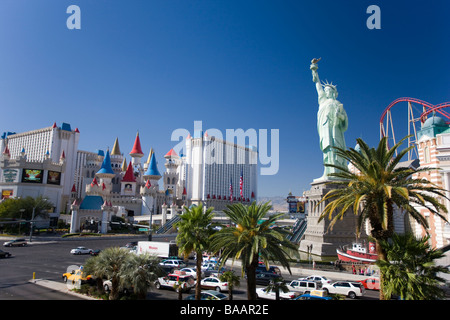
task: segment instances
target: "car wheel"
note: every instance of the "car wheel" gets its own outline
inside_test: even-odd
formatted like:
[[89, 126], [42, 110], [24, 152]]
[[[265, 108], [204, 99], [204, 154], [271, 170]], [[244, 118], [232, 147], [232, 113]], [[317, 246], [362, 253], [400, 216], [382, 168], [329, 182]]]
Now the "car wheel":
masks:
[[215, 291], [220, 292], [221, 292], [221, 291], [220, 287], [216, 287], [215, 290]]
[[104, 286], [104, 290], [105, 292], [109, 292], [110, 290], [109, 286], [106, 284]]
[[350, 297], [348, 298], [355, 299], [356, 297], [356, 296], [355, 292], [349, 292], [348, 296]]
[[63, 278], [63, 282], [66, 283], [67, 283], [67, 278], [65, 275]]
[[156, 289], [161, 289], [161, 284], [158, 282], [156, 282], [155, 285]]

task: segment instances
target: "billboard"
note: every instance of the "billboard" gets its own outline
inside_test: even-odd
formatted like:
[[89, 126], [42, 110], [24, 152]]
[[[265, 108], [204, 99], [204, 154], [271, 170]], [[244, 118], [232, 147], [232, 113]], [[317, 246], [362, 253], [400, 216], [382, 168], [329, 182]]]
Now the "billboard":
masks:
[[22, 178], [22, 182], [27, 183], [42, 183], [43, 179], [43, 170], [35, 169], [23, 169]]
[[49, 169], [47, 179], [47, 184], [60, 185], [61, 183], [61, 172], [51, 171]]

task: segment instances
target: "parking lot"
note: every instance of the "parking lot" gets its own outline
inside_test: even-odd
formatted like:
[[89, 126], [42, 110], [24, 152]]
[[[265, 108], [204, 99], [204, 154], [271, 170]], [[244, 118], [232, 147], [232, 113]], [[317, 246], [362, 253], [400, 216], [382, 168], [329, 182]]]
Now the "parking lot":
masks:
[[[34, 276], [38, 279], [44, 279], [58, 282], [62, 282], [62, 274], [66, 272], [67, 268], [72, 265], [83, 265], [89, 255], [76, 255], [70, 254], [70, 250], [79, 246], [84, 246], [94, 250], [98, 249], [102, 250], [108, 247], [117, 246], [123, 246], [130, 241], [146, 240], [145, 235], [141, 238], [135, 238], [118, 237], [112, 238], [106, 237], [86, 239], [79, 238], [67, 240], [59, 238], [52, 238], [35, 237], [32, 243], [24, 247], [10, 247], [2, 249], [11, 253], [12, 257], [0, 260], [0, 299], [15, 299], [19, 300], [34, 299], [75, 299], [66, 295], [56, 298], [56, 293], [44, 288], [34, 288], [38, 285], [30, 284], [29, 280]], [[166, 289], [159, 290], [152, 288], [148, 291], [147, 300], [178, 300], [178, 294], [172, 290]], [[323, 273], [319, 270], [313, 270], [293, 268], [293, 275], [282, 269], [282, 275], [285, 280], [292, 280], [304, 276]], [[247, 300], [246, 280], [241, 278], [241, 285], [233, 291], [233, 300]], [[366, 290], [365, 296], [361, 299], [378, 299], [378, 291]], [[338, 274], [333, 278], [330, 273], [329, 279], [334, 280], [342, 280], [353, 275], [350, 274]], [[168, 241], [174, 239], [165, 236], [160, 238], [155, 237], [154, 241]], [[236, 262], [234, 269], [240, 276], [240, 269]], [[196, 261], [190, 259], [187, 266], [194, 266]], [[35, 290], [39, 296], [34, 295]], [[1, 240], [2, 245], [5, 240]], [[187, 296], [186, 292], [183, 296]]]

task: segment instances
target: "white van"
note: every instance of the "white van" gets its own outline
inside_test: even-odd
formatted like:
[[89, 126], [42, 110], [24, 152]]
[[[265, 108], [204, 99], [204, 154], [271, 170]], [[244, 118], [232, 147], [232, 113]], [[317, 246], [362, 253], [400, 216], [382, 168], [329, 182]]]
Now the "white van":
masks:
[[300, 292], [303, 293], [309, 293], [312, 291], [319, 289], [320, 285], [320, 284], [314, 281], [304, 280], [292, 280], [287, 286], [290, 291]]

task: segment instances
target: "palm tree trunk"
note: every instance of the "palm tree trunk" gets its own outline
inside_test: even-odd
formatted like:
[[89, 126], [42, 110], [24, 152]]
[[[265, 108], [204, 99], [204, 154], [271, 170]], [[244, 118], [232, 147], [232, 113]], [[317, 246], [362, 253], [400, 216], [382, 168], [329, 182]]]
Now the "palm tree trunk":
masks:
[[203, 258], [202, 257], [202, 252], [197, 252], [196, 268], [197, 278], [195, 290], [195, 300], [201, 300], [201, 267]]
[[247, 299], [250, 300], [255, 300], [257, 299], [256, 290], [256, 269], [258, 265], [258, 255], [254, 256], [251, 264], [246, 267], [247, 273]]
[[[386, 253], [385, 251], [382, 247], [380, 241], [382, 239], [376, 239], [376, 249], [377, 255], [379, 260], [386, 261], [387, 259]], [[382, 300], [386, 300], [385, 295], [383, 289], [383, 273], [380, 268], [379, 283], [380, 281], [379, 299]]]

